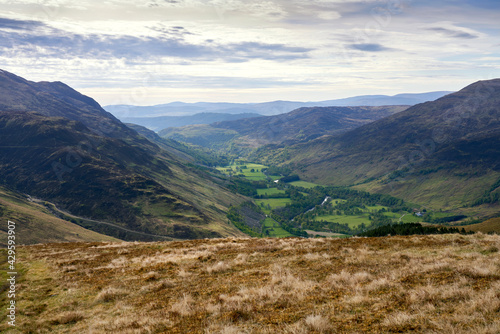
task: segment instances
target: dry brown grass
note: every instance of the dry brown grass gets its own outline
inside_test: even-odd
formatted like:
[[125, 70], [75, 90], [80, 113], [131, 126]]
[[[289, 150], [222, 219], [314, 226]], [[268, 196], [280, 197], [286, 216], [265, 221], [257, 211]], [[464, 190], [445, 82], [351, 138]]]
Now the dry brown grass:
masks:
[[498, 218], [493, 218], [485, 221], [481, 223], [465, 226], [463, 227], [466, 231], [470, 231], [486, 233], [500, 233], [500, 217], [496, 217]]
[[[478, 234], [471, 236], [454, 235], [313, 240], [293, 238], [285, 239], [220, 239], [162, 243], [85, 243], [38, 245], [21, 248], [19, 262], [25, 270], [18, 295], [18, 333], [268, 333], [398, 333], [405, 332], [428, 333], [500, 333], [500, 236]], [[2, 323], [0, 331], [7, 329]]]

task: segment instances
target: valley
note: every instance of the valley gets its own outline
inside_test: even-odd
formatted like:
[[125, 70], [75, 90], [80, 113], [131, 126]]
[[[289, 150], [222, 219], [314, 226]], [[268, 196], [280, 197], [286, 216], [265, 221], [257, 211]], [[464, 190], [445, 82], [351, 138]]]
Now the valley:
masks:
[[[232, 116], [234, 120], [167, 128], [156, 133], [138, 124], [123, 124], [89, 97], [82, 95], [63, 83], [31, 82], [4, 71], [0, 73], [3, 100], [0, 112], [0, 169], [3, 177], [0, 184], [25, 200], [29, 197], [40, 201], [27, 203], [61, 220], [97, 233], [94, 237], [107, 236], [123, 240], [175, 240], [249, 235], [255, 237], [322, 236], [353, 236], [385, 225], [410, 223], [439, 224], [451, 227], [477, 224], [498, 216], [499, 183], [497, 98], [498, 80], [477, 83], [431, 102], [415, 105], [301, 107], [284, 114], [248, 118], [246, 114], [205, 114], [207, 118]], [[454, 130], [444, 139], [438, 136], [443, 126]], [[449, 120], [458, 117], [459, 123], [439, 122], [444, 117]], [[464, 116], [464, 110], [473, 110], [475, 116]], [[202, 118], [186, 116], [189, 122]], [[159, 120], [151, 119], [152, 124], [162, 125]], [[36, 233], [29, 242], [40, 239]], [[418, 141], [429, 136], [433, 141]], [[403, 158], [410, 151], [410, 160]]]
[[[249, 162], [242, 160], [235, 160], [232, 165], [216, 168], [219, 172], [223, 173], [240, 182], [240, 186], [237, 190], [252, 198], [252, 206], [246, 205], [247, 210], [239, 210], [238, 222], [245, 225], [245, 229], [250, 228], [254, 236], [284, 237], [291, 236], [328, 236], [345, 237], [364, 232], [379, 226], [394, 224], [421, 223], [425, 226], [439, 225], [451, 228], [460, 225], [469, 225], [476, 222], [474, 218], [452, 211], [430, 211], [415, 204], [406, 203], [402, 200], [386, 195], [382, 196], [343, 187], [339, 188], [322, 186], [308, 182], [299, 180], [297, 175], [267, 175], [280, 171], [287, 172], [282, 169]], [[254, 214], [261, 215], [259, 222], [249, 222], [246, 218], [249, 207]]]

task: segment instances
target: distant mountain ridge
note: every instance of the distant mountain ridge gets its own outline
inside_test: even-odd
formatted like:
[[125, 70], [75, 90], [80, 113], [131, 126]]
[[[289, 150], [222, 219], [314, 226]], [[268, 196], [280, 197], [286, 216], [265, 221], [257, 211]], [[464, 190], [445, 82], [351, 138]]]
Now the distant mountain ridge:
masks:
[[370, 106], [368, 107], [305, 107], [297, 109], [285, 114], [232, 121], [228, 121], [212, 124], [213, 127], [236, 131], [241, 135], [254, 140], [258, 140], [262, 142], [275, 143], [290, 141], [307, 141], [328, 134], [340, 133], [374, 121], [404, 110], [409, 106], [384, 106], [376, 107]]
[[238, 155], [247, 154], [252, 150], [267, 144], [274, 144], [289, 145], [294, 143], [308, 141], [324, 135], [330, 135], [347, 131], [401, 111], [407, 109], [408, 106], [387, 106], [373, 107], [322, 107], [300, 108], [288, 113], [271, 116], [266, 116], [214, 123], [210, 125], [195, 125], [178, 128], [168, 128], [158, 132], [161, 137], [209, 148], [224, 152], [230, 152]]
[[198, 124], [210, 124], [218, 122], [228, 121], [249, 118], [260, 117], [261, 115], [254, 113], [243, 113], [239, 114], [219, 113], [206, 112], [188, 116], [170, 116], [148, 117], [121, 117], [121, 121], [125, 123], [130, 123], [140, 125], [157, 132], [170, 127], [179, 127]]
[[190, 103], [176, 102], [151, 106], [115, 105], [108, 105], [103, 108], [108, 111], [120, 119], [130, 117], [180, 116], [191, 115], [201, 113], [222, 113], [229, 114], [256, 113], [262, 115], [276, 115], [286, 113], [299, 108], [306, 107], [349, 106], [375, 106], [398, 105], [413, 105], [436, 99], [453, 92], [445, 91], [410, 94], [400, 94], [392, 96], [380, 95], [369, 95], [359, 96], [341, 99], [312, 102], [286, 101], [276, 101], [260, 103], [210, 103], [206, 102]]

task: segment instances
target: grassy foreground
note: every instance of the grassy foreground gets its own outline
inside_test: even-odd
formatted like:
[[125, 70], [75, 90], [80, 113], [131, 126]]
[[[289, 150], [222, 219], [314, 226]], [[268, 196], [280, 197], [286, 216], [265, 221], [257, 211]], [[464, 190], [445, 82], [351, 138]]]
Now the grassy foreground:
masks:
[[[500, 236], [477, 234], [469, 236], [455, 235], [337, 239], [218, 239], [157, 243], [70, 243], [27, 246], [18, 250], [18, 265], [24, 273], [19, 281], [17, 300], [17, 329], [11, 333], [310, 333], [393, 333], [397, 332], [444, 333], [500, 333]], [[1, 321], [0, 332], [10, 332], [5, 321]], [[1, 318], [6, 319], [3, 306]], [[7, 301], [2, 293], [2, 305]]]

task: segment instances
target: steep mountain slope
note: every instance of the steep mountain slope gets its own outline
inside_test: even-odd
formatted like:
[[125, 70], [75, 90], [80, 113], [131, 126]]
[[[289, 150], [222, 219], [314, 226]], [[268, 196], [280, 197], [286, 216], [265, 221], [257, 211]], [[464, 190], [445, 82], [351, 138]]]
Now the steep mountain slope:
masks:
[[282, 161], [295, 166], [304, 178], [335, 185], [350, 185], [358, 183], [368, 183], [362, 186], [366, 189], [386, 192], [422, 203], [450, 206], [460, 206], [471, 202], [481, 196], [488, 190], [494, 193], [498, 189], [490, 189], [500, 175], [500, 79], [474, 83], [456, 93], [448, 95], [438, 100], [417, 105], [399, 113], [340, 135], [322, 138], [287, 149], [268, 151], [268, 160]]
[[62, 117], [82, 123], [96, 134], [108, 137], [121, 139], [142, 146], [151, 150], [155, 149], [154, 145], [138, 135], [132, 130], [125, 126], [111, 114], [102, 109], [97, 102], [89, 97], [83, 95], [61, 82], [32, 82], [5, 71], [0, 70], [0, 110], [5, 112], [10, 111], [36, 112], [45, 116]]
[[0, 219], [3, 223], [0, 226], [0, 247], [6, 247], [8, 239], [7, 237], [8, 229], [7, 220], [15, 222], [16, 244], [30, 244], [60, 242], [88, 242], [119, 241], [119, 240], [105, 235], [94, 232], [67, 221], [53, 216], [50, 211], [41, 205], [36, 204], [25, 197], [0, 187]]
[[166, 129], [159, 132], [160, 136], [186, 142], [219, 150], [225, 150], [239, 148], [241, 152], [248, 152], [263, 145], [269, 144], [290, 143], [310, 140], [324, 135], [344, 132], [348, 130], [401, 111], [407, 108], [407, 106], [385, 106], [381, 107], [323, 107], [301, 108], [285, 114], [252, 118], [216, 123], [209, 125], [192, 126], [175, 129]]
[[[91, 99], [83, 96], [66, 86], [56, 83], [52, 87], [50, 83], [32, 83], [3, 71], [0, 101], [0, 185], [56, 204], [58, 208], [77, 216], [110, 222], [131, 230], [177, 238], [188, 238], [233, 235], [241, 235], [237, 229], [226, 224], [225, 211], [229, 205], [244, 200], [219, 186], [225, 181], [214, 178], [194, 168], [188, 167], [177, 157], [161, 149], [104, 111]], [[132, 240], [138, 236], [110, 231], [99, 224], [94, 230]], [[105, 131], [100, 131], [99, 124], [106, 126]], [[37, 112], [29, 112], [32, 107]]]

